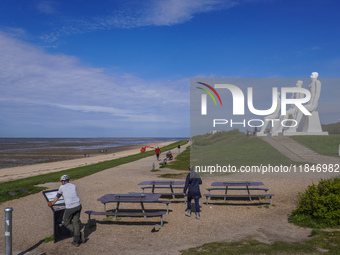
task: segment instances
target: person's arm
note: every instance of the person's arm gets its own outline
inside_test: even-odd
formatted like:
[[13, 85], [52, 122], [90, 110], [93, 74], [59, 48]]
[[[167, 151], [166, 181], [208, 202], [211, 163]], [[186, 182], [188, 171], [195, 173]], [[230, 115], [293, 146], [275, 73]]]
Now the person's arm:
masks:
[[49, 206], [53, 206], [59, 199], [61, 196], [61, 194], [57, 193], [57, 194], [54, 199]]
[[186, 180], [185, 185], [183, 190], [183, 194], [186, 195], [186, 192], [188, 188], [190, 179], [190, 174], [188, 174], [186, 178]]

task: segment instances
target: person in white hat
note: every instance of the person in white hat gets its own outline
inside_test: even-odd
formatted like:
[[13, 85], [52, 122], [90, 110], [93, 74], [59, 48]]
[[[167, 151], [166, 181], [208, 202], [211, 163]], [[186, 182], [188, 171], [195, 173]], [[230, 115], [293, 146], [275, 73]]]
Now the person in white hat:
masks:
[[82, 240], [80, 229], [80, 215], [82, 207], [77, 192], [76, 185], [69, 182], [70, 178], [68, 175], [63, 175], [60, 179], [62, 184], [59, 188], [57, 194], [52, 203], [49, 203], [49, 206], [53, 206], [58, 200], [62, 196], [63, 196], [65, 203], [66, 208], [63, 217], [63, 225], [73, 233], [73, 240], [72, 244], [78, 247], [81, 244]]

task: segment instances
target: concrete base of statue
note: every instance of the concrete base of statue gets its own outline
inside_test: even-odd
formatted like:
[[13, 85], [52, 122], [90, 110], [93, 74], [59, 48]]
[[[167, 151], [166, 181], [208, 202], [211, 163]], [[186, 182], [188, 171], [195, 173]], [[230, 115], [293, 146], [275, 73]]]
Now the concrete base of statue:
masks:
[[259, 137], [270, 136], [270, 133], [265, 133], [257, 132], [256, 135], [257, 136]]
[[289, 129], [284, 131], [283, 134], [285, 136], [307, 135], [329, 135], [328, 132], [323, 132], [322, 130], [318, 112], [316, 111], [315, 111], [311, 114], [313, 115], [305, 116], [304, 115], [304, 119], [303, 128], [301, 132], [297, 132], [296, 129]]
[[287, 132], [285, 133], [284, 131], [283, 136], [294, 136], [309, 135], [329, 135], [329, 133], [327, 132], [294, 132], [296, 133], [292, 132]]
[[312, 132], [310, 133], [320, 132], [322, 133], [321, 123], [320, 122], [319, 115], [317, 111], [312, 112], [312, 115], [305, 115], [304, 118], [304, 125], [302, 131], [303, 132], [308, 132], [306, 133]]

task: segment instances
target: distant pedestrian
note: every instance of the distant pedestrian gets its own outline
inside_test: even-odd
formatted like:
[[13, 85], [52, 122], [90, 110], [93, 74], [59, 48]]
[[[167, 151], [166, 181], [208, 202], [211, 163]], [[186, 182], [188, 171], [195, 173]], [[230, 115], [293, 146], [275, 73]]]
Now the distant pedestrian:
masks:
[[247, 128], [247, 140], [249, 137], [249, 130]]
[[53, 201], [54, 202], [49, 202], [48, 206], [53, 206], [58, 200], [62, 196], [63, 196], [65, 203], [66, 208], [63, 217], [63, 225], [73, 233], [73, 240], [72, 244], [77, 247], [81, 244], [82, 240], [80, 229], [80, 215], [82, 207], [77, 192], [76, 185], [69, 182], [70, 178], [68, 175], [63, 175], [60, 179], [62, 185], [60, 186], [56, 196]]
[[257, 127], [255, 127], [253, 133], [254, 138], [255, 137], [257, 132]]
[[[199, 185], [201, 185], [202, 181], [198, 173], [195, 172], [193, 166], [190, 165], [189, 168], [190, 173], [187, 175], [183, 192], [184, 195], [187, 195], [187, 207], [185, 215], [189, 217], [191, 216], [191, 200], [194, 199], [195, 203], [195, 205], [196, 219], [200, 219], [200, 211], [199, 200], [201, 196]], [[187, 189], [188, 189], [188, 193], [186, 194]]]
[[180, 153], [180, 149], [181, 147], [179, 143], [177, 147], [178, 149], [178, 153]]
[[159, 155], [161, 152], [160, 148], [158, 146], [155, 150], [157, 160], [159, 160]]
[[86, 157], [86, 152], [84, 155], [85, 159]]

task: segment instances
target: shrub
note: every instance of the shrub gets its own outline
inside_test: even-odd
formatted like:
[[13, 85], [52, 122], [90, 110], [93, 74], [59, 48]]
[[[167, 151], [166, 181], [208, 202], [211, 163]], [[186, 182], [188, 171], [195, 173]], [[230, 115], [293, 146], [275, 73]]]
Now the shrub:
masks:
[[340, 178], [335, 178], [333, 179], [321, 179], [318, 185], [314, 184], [309, 186], [304, 193], [299, 193], [298, 198], [298, 204], [296, 209], [292, 211], [292, 216], [291, 214], [290, 220], [294, 223], [301, 226], [306, 226], [313, 227], [317, 226], [321, 227], [332, 227], [340, 225]]

